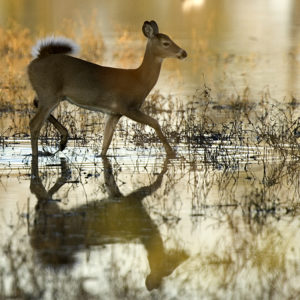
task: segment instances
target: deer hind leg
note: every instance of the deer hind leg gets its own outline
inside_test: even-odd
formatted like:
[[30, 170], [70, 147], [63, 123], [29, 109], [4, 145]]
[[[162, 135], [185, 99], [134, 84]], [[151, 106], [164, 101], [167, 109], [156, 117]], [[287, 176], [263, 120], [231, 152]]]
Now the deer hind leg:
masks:
[[[55, 128], [60, 132], [61, 136], [60, 147], [60, 151], [62, 151], [65, 149], [69, 136], [67, 129], [51, 114], [50, 114], [47, 120], [54, 125]], [[37, 98], [35, 98], [34, 100], [34, 104], [38, 109], [39, 102]]]
[[104, 136], [103, 140], [101, 156], [105, 156], [111, 142], [116, 126], [118, 122], [121, 117], [121, 115], [108, 115], [107, 119], [106, 120], [104, 132]]
[[171, 158], [177, 157], [175, 152], [171, 147], [168, 142], [161, 130], [161, 128], [158, 122], [153, 118], [149, 116], [138, 110], [133, 110], [131, 111], [127, 111], [124, 115], [131, 119], [135, 121], [149, 126], [152, 127], [163, 144], [168, 157]]
[[60, 147], [60, 151], [63, 151], [65, 148], [69, 137], [67, 129], [51, 114], [50, 114], [47, 120], [52, 123], [59, 132], [60, 132], [61, 136]]
[[57, 105], [57, 101], [53, 101], [53, 100], [48, 101], [46, 100], [50, 100], [46, 98], [44, 102], [44, 103], [48, 103], [47, 105], [40, 103], [40, 104], [37, 111], [35, 115], [31, 120], [29, 126], [30, 124], [31, 140], [32, 152], [32, 156], [36, 158], [38, 157], [38, 140], [41, 128], [49, 116], [51, 112], [55, 107]]

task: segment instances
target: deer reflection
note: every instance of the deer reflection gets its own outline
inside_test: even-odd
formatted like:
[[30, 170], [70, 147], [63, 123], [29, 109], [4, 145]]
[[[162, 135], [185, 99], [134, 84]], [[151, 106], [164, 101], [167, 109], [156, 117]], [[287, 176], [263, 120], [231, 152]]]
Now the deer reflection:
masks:
[[36, 207], [35, 220], [31, 236], [32, 247], [36, 250], [43, 264], [54, 267], [72, 266], [75, 261], [74, 254], [81, 249], [97, 245], [105, 245], [115, 243], [127, 243], [139, 241], [143, 244], [147, 252], [147, 256], [151, 272], [146, 279], [146, 286], [148, 290], [158, 288], [161, 284], [163, 278], [171, 274], [187, 257], [185, 251], [166, 251], [159, 230], [142, 204], [142, 200], [157, 190], [161, 185], [163, 177], [167, 170], [168, 160], [165, 161], [162, 170], [153, 183], [147, 186], [142, 187], [125, 196], [120, 191], [115, 181], [110, 161], [106, 158], [102, 158], [104, 167], [104, 179], [109, 198], [101, 201], [94, 201], [90, 203], [68, 211], [62, 210], [52, 198], [53, 194], [59, 190], [67, 181], [69, 172], [65, 161], [61, 160], [61, 176], [50, 190], [46, 191], [38, 172], [37, 164], [33, 161], [32, 166], [31, 192], [35, 194], [38, 200]]

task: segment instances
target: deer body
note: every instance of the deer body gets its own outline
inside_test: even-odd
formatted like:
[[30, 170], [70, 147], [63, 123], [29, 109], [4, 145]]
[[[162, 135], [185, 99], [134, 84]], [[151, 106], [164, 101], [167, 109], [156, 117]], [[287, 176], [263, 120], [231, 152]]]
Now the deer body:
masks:
[[[147, 66], [143, 64], [137, 69], [122, 69], [105, 67], [95, 64], [73, 57], [60, 54], [49, 56], [43, 59], [34, 60], [29, 67], [29, 77], [35, 89], [42, 94], [49, 90], [50, 94], [54, 92], [57, 98], [66, 99], [72, 103], [85, 108], [106, 113], [121, 114], [129, 108], [139, 108], [157, 81], [161, 66], [161, 62], [157, 62], [154, 71], [153, 69], [149, 75]], [[128, 90], [128, 86], [134, 86], [135, 90]], [[44, 80], [38, 75], [42, 73]], [[81, 69], [88, 70], [82, 73]], [[39, 83], [35, 86], [35, 82]]]
[[61, 151], [66, 145], [68, 134], [66, 128], [55, 119], [51, 114], [60, 101], [66, 100], [80, 107], [91, 110], [104, 112], [108, 114], [105, 129], [101, 155], [106, 155], [109, 146], [117, 123], [121, 116], [126, 116], [135, 121], [151, 126], [156, 132], [163, 144], [168, 155], [174, 157], [174, 152], [164, 136], [157, 121], [141, 112], [140, 108], [145, 99], [156, 83], [158, 79], [163, 59], [169, 57], [186, 58], [186, 52], [177, 46], [168, 36], [158, 33], [158, 27], [154, 21], [149, 22], [145, 21], [143, 31], [148, 41], [143, 61], [140, 67], [136, 69], [123, 69], [100, 66], [84, 60], [67, 55], [73, 50], [70, 41], [50, 40], [38, 46], [37, 52], [38, 57], [31, 62], [28, 68], [29, 79], [37, 95], [38, 101], [38, 111], [30, 123], [32, 150], [33, 156], [38, 157], [38, 135], [43, 124], [47, 118], [62, 134]]

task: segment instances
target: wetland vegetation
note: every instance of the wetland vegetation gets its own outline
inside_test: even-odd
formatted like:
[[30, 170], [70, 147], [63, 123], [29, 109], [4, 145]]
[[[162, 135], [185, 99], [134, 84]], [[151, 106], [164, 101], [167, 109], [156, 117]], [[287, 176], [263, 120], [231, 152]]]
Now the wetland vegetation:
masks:
[[[60, 138], [56, 130], [48, 123], [43, 127], [40, 138], [40, 149], [55, 155], [39, 157], [39, 168], [31, 162], [29, 120], [34, 115], [33, 94], [26, 77], [26, 67], [31, 60], [30, 48], [44, 32], [36, 33], [12, 21], [9, 26], [0, 27], [0, 147], [0, 187], [1, 223], [0, 298], [41, 299], [278, 299], [296, 299], [300, 297], [300, 218], [300, 102], [296, 92], [283, 98], [274, 97], [268, 86], [256, 93], [250, 84], [216, 90], [215, 85], [204, 72], [195, 87], [174, 88], [174, 93], [163, 88], [167, 83], [176, 87], [175, 80], [184, 82], [185, 73], [175, 61], [165, 65], [167, 76], [163, 76], [161, 85], [151, 93], [144, 105], [143, 110], [158, 120], [166, 137], [179, 155], [176, 159], [166, 160], [163, 147], [153, 130], [124, 118], [118, 124], [107, 158], [100, 157], [104, 120], [104, 115], [61, 103], [54, 113], [57, 119], [67, 127], [71, 137], [64, 152], [57, 152]], [[134, 67], [141, 58], [145, 41], [140, 33], [121, 28], [113, 42], [108, 45], [95, 19], [83, 24], [65, 19], [56, 34], [74, 38], [81, 46], [80, 57], [99, 63], [110, 63], [125, 67]], [[194, 32], [187, 48], [197, 69], [204, 62], [215, 64], [218, 59], [227, 71], [234, 65], [243, 68], [246, 63], [253, 64], [251, 57], [211, 52], [204, 39]], [[294, 57], [298, 56], [298, 50], [294, 49]]]

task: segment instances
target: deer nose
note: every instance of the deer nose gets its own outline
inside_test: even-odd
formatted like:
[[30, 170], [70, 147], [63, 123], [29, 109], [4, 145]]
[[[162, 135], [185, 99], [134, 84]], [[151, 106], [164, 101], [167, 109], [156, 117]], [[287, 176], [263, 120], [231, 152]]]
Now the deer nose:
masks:
[[187, 57], [187, 52], [185, 50], [181, 49], [177, 56], [179, 59], [183, 59]]

